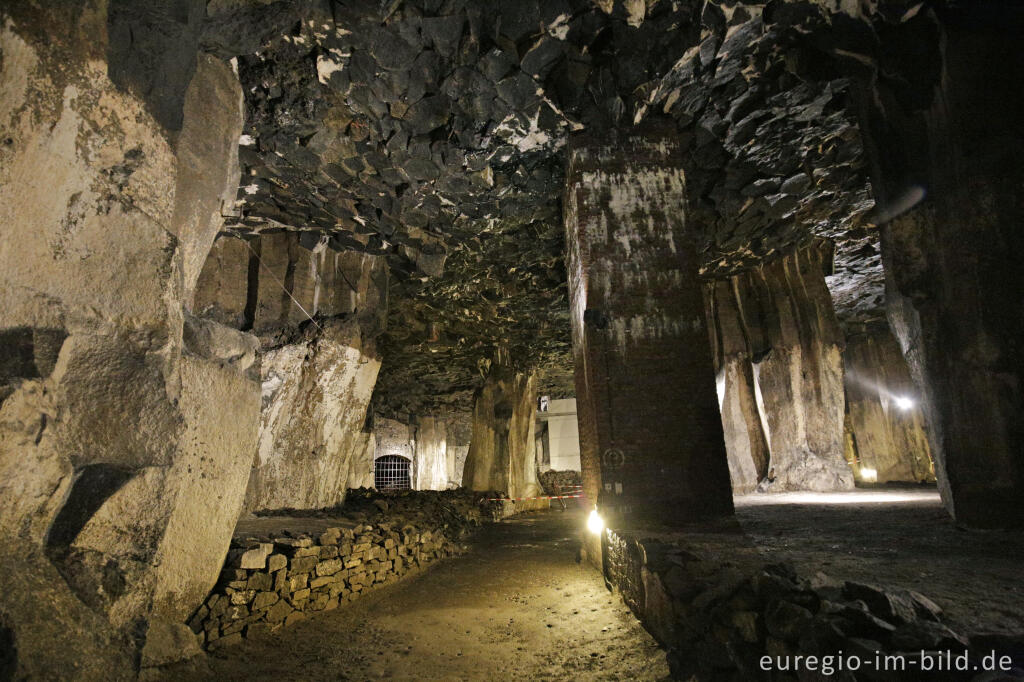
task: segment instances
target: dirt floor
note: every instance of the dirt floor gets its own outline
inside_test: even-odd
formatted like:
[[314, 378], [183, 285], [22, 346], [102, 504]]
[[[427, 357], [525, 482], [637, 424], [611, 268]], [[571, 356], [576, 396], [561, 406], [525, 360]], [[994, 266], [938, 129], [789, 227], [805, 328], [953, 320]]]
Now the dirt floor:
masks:
[[914, 589], [933, 599], [945, 609], [948, 622], [965, 634], [980, 632], [1024, 633], [1024, 531], [980, 531], [959, 529], [951, 520], [934, 491], [897, 489], [843, 493], [799, 493], [745, 496], [736, 498], [737, 516], [745, 533], [771, 561], [791, 561], [801, 574], [809, 577], [820, 571], [834, 577]]
[[486, 679], [577, 680], [657, 680], [669, 675], [664, 653], [618, 598], [607, 591], [598, 572], [576, 561], [582, 514], [572, 511], [535, 513], [486, 527], [473, 540], [468, 554], [444, 561], [402, 581], [379, 589], [335, 611], [318, 614], [283, 631], [211, 653], [206, 660], [168, 671], [165, 680], [482, 680]]
[[[533, 513], [485, 527], [470, 543], [469, 553], [440, 563], [331, 612], [320, 613], [286, 630], [211, 653], [207, 658], [168, 671], [165, 680], [474, 680], [502, 678], [547, 680], [654, 680], [668, 677], [664, 654], [615, 594], [608, 593], [598, 572], [576, 560], [583, 516], [578, 510]], [[820, 571], [832, 577], [914, 589], [930, 597], [945, 609], [947, 621], [963, 635], [982, 632], [1024, 633], [1024, 534], [1020, 531], [969, 531], [956, 528], [933, 490], [895, 490], [743, 496], [736, 499], [737, 521], [726, 524], [730, 530], [707, 528], [683, 536], [726, 560], [789, 561], [807, 578]]]

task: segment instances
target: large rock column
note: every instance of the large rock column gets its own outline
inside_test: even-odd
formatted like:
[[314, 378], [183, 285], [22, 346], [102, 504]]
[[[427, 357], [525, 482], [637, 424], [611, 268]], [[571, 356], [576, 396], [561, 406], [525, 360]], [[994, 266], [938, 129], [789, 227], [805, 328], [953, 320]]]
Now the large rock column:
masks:
[[367, 435], [363, 430], [380, 363], [374, 342], [356, 320], [322, 321], [320, 330], [310, 330], [306, 340], [267, 350], [262, 359], [263, 385], [263, 407], [257, 452], [246, 497], [246, 509], [253, 510], [286, 508], [313, 509], [337, 505], [345, 500], [351, 466], [365, 454]]
[[[193, 318], [187, 310], [197, 270], [222, 222], [219, 202], [237, 189], [239, 170], [232, 153], [242, 128], [241, 88], [230, 64], [196, 53], [197, 28], [188, 17], [147, 10], [119, 15], [103, 3], [5, 3], [0, 21], [0, 129], [4, 130], [0, 159], [0, 497], [0, 618], [15, 634], [18, 678], [63, 679], [74, 670], [84, 678], [119, 679], [137, 662], [152, 662], [150, 642], [187, 632], [183, 622], [216, 581], [241, 505], [254, 449], [259, 406], [255, 340], [247, 334]], [[166, 64], [162, 41], [173, 30], [178, 51]]]
[[472, 434], [461, 483], [469, 489], [482, 491], [495, 490], [504, 492], [511, 497], [532, 497], [542, 494], [537, 478], [534, 447], [536, 381], [534, 375], [521, 373], [505, 365], [497, 364], [492, 367], [482, 388], [478, 391], [474, 405]]
[[192, 305], [197, 314], [224, 324], [251, 330], [260, 336], [262, 406], [257, 451], [246, 497], [247, 510], [282, 508], [321, 508], [342, 503], [348, 488], [372, 484], [372, 435], [366, 427], [367, 412], [380, 365], [375, 338], [383, 323], [381, 299], [386, 289], [386, 273], [380, 258], [353, 251], [334, 251], [317, 234], [296, 231], [265, 234], [244, 238], [224, 234], [217, 239], [199, 276]]
[[930, 430], [940, 490], [950, 512], [962, 523], [980, 526], [1024, 526], [1024, 347], [1024, 274], [1019, 257], [1024, 251], [1024, 207], [1021, 128], [1024, 124], [1024, 95], [1020, 87], [1024, 63], [1018, 40], [1024, 28], [1024, 9], [1013, 3], [960, 3], [937, 16], [926, 10], [896, 25], [884, 25], [878, 67], [863, 83], [863, 126], [875, 164], [873, 182], [883, 227], [882, 251], [886, 267], [890, 321], [922, 393]]
[[718, 371], [717, 386], [733, 491], [737, 493], [751, 492], [768, 477], [770, 455], [757, 399], [754, 377], [747, 340], [747, 334], [737, 298], [737, 278], [730, 278], [710, 283], [706, 289], [708, 309], [707, 314]]
[[[929, 445], [918, 390], [914, 384], [899, 346], [888, 328], [884, 327], [848, 338], [844, 357], [848, 431], [857, 471], [864, 482], [922, 482], [935, 480]], [[865, 477], [862, 472], [865, 468], [874, 473]]]
[[415, 479], [414, 488], [418, 490], [439, 490], [446, 489], [448, 484], [448, 455], [446, 445], [446, 432], [445, 423], [442, 418], [431, 416], [421, 416], [417, 418], [416, 429]]
[[733, 512], [726, 452], [716, 396], [713, 363], [708, 343], [696, 247], [686, 224], [686, 194], [679, 149], [671, 138], [653, 135], [626, 137], [612, 141], [582, 141], [571, 152], [564, 205], [578, 411], [585, 492], [613, 525], [642, 519], [676, 523]]
[[752, 366], [760, 417], [760, 426], [766, 435], [769, 451], [768, 489], [773, 491], [802, 490], [826, 491], [853, 488], [853, 475], [843, 456], [844, 406], [842, 354], [843, 340], [823, 274], [821, 249], [813, 244], [740, 276], [736, 284], [737, 299], [741, 307]]

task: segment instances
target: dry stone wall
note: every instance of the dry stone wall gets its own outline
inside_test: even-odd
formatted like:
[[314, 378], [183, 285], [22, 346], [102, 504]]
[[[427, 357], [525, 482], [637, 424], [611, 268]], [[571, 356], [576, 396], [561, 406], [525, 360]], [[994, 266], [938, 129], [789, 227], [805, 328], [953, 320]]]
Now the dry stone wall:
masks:
[[480, 496], [453, 491], [446, 493], [404, 493], [399, 496], [383, 496], [367, 491], [350, 491], [350, 502], [344, 510], [327, 510], [325, 514], [354, 511], [342, 518], [327, 516], [325, 530], [305, 533], [302, 529], [309, 519], [294, 519], [292, 530], [235, 539], [217, 586], [188, 622], [204, 647], [215, 648], [235, 643], [255, 633], [270, 632], [304, 619], [312, 613], [332, 610], [372, 589], [393, 582], [419, 568], [462, 551], [459, 539], [493, 515], [493, 506]]
[[410, 525], [397, 528], [386, 523], [379, 525], [359, 525], [352, 528], [332, 527], [315, 538], [306, 536], [273, 538], [271, 542], [258, 542], [233, 549], [216, 589], [188, 623], [207, 647], [214, 648], [234, 643], [257, 632], [269, 632], [303, 619], [312, 612], [333, 610], [343, 602], [356, 600], [363, 591], [395, 580], [413, 569], [458, 552], [458, 546], [436, 529], [419, 529]]
[[[944, 624], [941, 610], [931, 599], [913, 591], [834, 579], [820, 573], [808, 580], [786, 564], [767, 564], [757, 555], [703, 548], [701, 540], [621, 534], [608, 530], [604, 543], [606, 576], [638, 618], [666, 649], [673, 679], [694, 680], [740, 679], [744, 680], [821, 679], [821, 662], [829, 656], [859, 657], [863, 669], [855, 674], [848, 668], [836, 674], [835, 680], [920, 679], [922, 657], [950, 650], [955, 657], [969, 650], [972, 665], [981, 663], [981, 657], [995, 650], [997, 656], [1016, 654], [1020, 647], [1011, 637], [967, 636]], [[875, 653], [902, 655], [907, 662], [906, 674], [874, 670]], [[794, 677], [780, 676], [780, 670], [793, 671], [794, 657], [816, 656], [818, 671], [805, 670]], [[770, 659], [774, 672], [764, 670], [764, 656]], [[992, 679], [967, 675], [948, 679]]]

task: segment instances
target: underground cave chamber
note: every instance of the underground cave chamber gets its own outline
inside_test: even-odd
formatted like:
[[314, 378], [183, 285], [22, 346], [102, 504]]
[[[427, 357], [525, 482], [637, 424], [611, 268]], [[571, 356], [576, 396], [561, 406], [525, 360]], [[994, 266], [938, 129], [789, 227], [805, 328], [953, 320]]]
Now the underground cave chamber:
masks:
[[[390, 0], [0, 1], [0, 679], [50, 680], [331, 678], [453, 679], [821, 679], [1011, 679], [1024, 677], [1024, 541], [1021, 218], [1024, 9], [1007, 0], [769, 0]], [[889, 658], [894, 668], [866, 673], [864, 663]]]

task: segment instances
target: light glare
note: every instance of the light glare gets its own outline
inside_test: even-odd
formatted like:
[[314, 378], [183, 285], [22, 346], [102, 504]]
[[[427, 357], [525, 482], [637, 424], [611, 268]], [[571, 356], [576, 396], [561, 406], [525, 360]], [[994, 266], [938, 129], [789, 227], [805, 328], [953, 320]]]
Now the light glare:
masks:
[[861, 478], [866, 482], [877, 482], [877, 470], [873, 468], [861, 468], [860, 470]]
[[596, 509], [593, 509], [590, 514], [587, 521], [587, 527], [589, 531], [595, 534], [599, 534], [604, 528], [604, 524], [603, 520], [598, 513]]
[[908, 397], [902, 396], [897, 396], [895, 399], [896, 406], [900, 409], [904, 411], [909, 410], [914, 407], [914, 401]]

